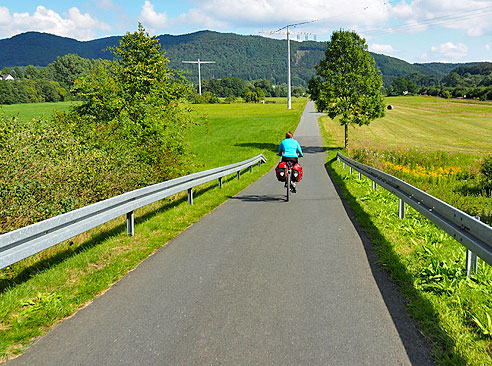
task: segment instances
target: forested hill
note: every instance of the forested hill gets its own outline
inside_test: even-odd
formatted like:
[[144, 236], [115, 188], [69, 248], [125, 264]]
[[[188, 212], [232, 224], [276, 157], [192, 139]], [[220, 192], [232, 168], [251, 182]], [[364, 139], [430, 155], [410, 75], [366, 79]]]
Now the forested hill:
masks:
[[[228, 76], [233, 76], [248, 80], [269, 79], [279, 84], [287, 81], [286, 41], [256, 36], [246, 36], [228, 33], [221, 33], [209, 31], [201, 31], [195, 33], [175, 36], [171, 35], [163, 35], [158, 37], [166, 52], [171, 68], [191, 71], [187, 77], [193, 82], [197, 77], [197, 67], [193, 64], [183, 64], [182, 61], [214, 61], [215, 64], [202, 65], [202, 78], [222, 78]], [[46, 66], [58, 57], [71, 53], [75, 53], [82, 57], [92, 59], [113, 57], [106, 47], [117, 46], [121, 37], [110, 37], [84, 42], [44, 33], [28, 32], [6, 39], [0, 40], [0, 68], [31, 65], [38, 66]], [[305, 41], [301, 42], [293, 40], [291, 44], [292, 76], [293, 85], [304, 85], [315, 73], [314, 68], [324, 56], [326, 42]], [[437, 63], [421, 64], [411, 64], [399, 59], [379, 54], [373, 54], [377, 65], [381, 69], [386, 86], [396, 77], [417, 72], [426, 75], [442, 78], [460, 64], [441, 64]]]

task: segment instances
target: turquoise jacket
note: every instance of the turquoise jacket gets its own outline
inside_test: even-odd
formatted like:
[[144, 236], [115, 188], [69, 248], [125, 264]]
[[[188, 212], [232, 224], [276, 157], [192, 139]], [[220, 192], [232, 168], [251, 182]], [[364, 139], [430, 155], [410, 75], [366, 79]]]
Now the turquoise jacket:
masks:
[[288, 157], [302, 157], [303, 155], [301, 147], [297, 141], [295, 139], [291, 138], [287, 138], [282, 141], [279, 146], [278, 154], [279, 156]]

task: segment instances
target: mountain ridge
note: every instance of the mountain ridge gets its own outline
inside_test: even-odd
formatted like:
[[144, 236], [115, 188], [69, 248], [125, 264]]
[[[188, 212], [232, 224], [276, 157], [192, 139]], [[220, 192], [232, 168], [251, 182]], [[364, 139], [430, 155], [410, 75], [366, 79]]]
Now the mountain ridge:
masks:
[[[168, 34], [157, 36], [169, 59], [171, 68], [188, 71], [190, 81], [196, 80], [196, 65], [183, 64], [182, 61], [199, 59], [217, 62], [214, 66], [208, 65], [202, 69], [202, 78], [222, 78], [228, 76], [235, 76], [246, 80], [269, 79], [281, 84], [287, 79], [286, 40], [278, 40], [255, 35], [242, 35], [204, 30], [187, 34], [175, 35]], [[43, 67], [56, 60], [58, 56], [75, 53], [84, 58], [95, 59], [99, 58], [108, 59], [114, 57], [107, 49], [118, 45], [122, 36], [113, 36], [87, 41], [80, 41], [47, 33], [35, 32], [25, 32], [12, 37], [0, 40], [0, 68], [31, 65]], [[412, 64], [397, 58], [381, 54], [371, 53], [382, 73], [385, 86], [394, 78], [417, 72], [441, 79], [458, 66], [479, 64], [480, 63], [418, 63]], [[292, 81], [294, 85], [306, 85], [307, 81], [316, 74], [314, 68], [324, 56], [326, 42], [291, 40]]]

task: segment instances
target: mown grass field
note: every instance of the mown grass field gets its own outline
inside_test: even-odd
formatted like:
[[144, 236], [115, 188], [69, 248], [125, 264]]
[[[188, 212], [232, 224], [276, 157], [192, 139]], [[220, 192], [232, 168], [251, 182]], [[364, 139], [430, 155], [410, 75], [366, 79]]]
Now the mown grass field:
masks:
[[[391, 104], [395, 109], [387, 110], [384, 118], [376, 120], [367, 126], [349, 128], [349, 148], [359, 148], [385, 150], [401, 148], [408, 149], [416, 149], [428, 151], [445, 151], [455, 153], [464, 153], [479, 156], [490, 153], [492, 149], [492, 102], [471, 102], [467, 100], [449, 99], [415, 96], [417, 97], [392, 97], [386, 98], [386, 104]], [[344, 128], [334, 123], [325, 124], [337, 146], [343, 146]]]
[[478, 274], [466, 277], [465, 248], [414, 210], [407, 207], [406, 217], [401, 221], [398, 217], [398, 199], [380, 187], [375, 192], [369, 179], [358, 180], [357, 172], [351, 173], [336, 162], [335, 153], [340, 151], [366, 163], [397, 176], [464, 211], [483, 213], [481, 217], [490, 221], [491, 201], [477, 186], [477, 172], [480, 161], [492, 151], [492, 104], [421, 97], [398, 97], [385, 100], [395, 108], [386, 112], [386, 117], [361, 128], [349, 128], [349, 150], [343, 150], [343, 127], [328, 118], [320, 119], [325, 142], [331, 151], [326, 165], [354, 212], [357, 220], [370, 237], [381, 264], [391, 275], [408, 301], [408, 308], [432, 348], [435, 360], [441, 365], [488, 365], [492, 363], [492, 268], [479, 259]]
[[185, 193], [150, 205], [136, 211], [135, 237], [127, 238], [126, 233], [125, 217], [115, 220], [0, 271], [0, 359], [4, 361], [23, 352], [33, 339], [46, 333], [52, 326], [83, 307], [134, 268], [143, 260], [213, 209], [266, 173], [278, 161], [274, 151], [287, 130], [293, 130], [299, 121], [306, 99], [294, 99], [292, 110], [287, 110], [285, 102], [270, 104], [199, 105], [195, 107], [197, 115], [207, 117], [190, 134], [190, 141], [193, 151], [202, 165], [203, 170], [239, 161], [263, 153], [268, 160], [267, 164], [254, 168], [252, 173], [244, 172], [239, 181], [233, 176], [224, 181], [223, 189], [217, 189], [217, 181], [204, 185], [195, 191], [193, 207], [188, 205]]

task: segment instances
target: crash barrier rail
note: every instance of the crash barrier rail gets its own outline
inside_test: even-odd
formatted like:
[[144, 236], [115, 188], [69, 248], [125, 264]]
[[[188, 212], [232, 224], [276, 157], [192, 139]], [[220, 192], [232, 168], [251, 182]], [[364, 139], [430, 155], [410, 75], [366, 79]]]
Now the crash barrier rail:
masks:
[[28, 226], [0, 235], [0, 269], [19, 261], [118, 217], [126, 214], [127, 228], [127, 236], [134, 236], [134, 210], [183, 191], [188, 190], [188, 203], [193, 205], [193, 187], [218, 179], [218, 185], [222, 189], [222, 178], [228, 175], [236, 173], [239, 180], [242, 170], [249, 168], [250, 172], [255, 164], [261, 165], [266, 162], [266, 158], [261, 154], [253, 158], [233, 164], [181, 177], [132, 191], [74, 210]]
[[362, 179], [362, 174], [369, 178], [373, 183], [373, 189], [377, 189], [378, 184], [399, 198], [399, 219], [405, 218], [405, 202], [426, 217], [437, 226], [449, 234], [457, 241], [467, 248], [467, 275], [477, 270], [477, 255], [490, 265], [492, 265], [492, 227], [481, 222], [478, 217], [473, 217], [458, 209], [450, 205], [395, 177], [371, 167], [365, 165], [344, 156], [338, 152], [337, 156], [338, 162], [343, 162], [344, 170], [347, 164], [350, 168], [350, 173], [354, 168], [359, 174], [359, 179]]

